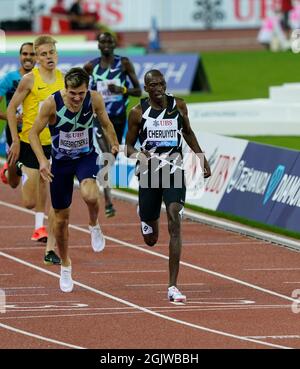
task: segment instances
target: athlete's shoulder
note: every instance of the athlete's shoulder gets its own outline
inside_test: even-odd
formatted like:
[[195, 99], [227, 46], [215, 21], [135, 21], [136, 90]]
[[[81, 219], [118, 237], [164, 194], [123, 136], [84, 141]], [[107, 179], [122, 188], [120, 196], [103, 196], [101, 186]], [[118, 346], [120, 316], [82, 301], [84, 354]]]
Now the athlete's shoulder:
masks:
[[186, 105], [186, 104], [184, 99], [176, 96], [173, 96], [177, 105], [178, 106], [182, 106]]
[[118, 58], [121, 59], [122, 62], [128, 62], [130, 59], [126, 56], [121, 56], [117, 55]]
[[182, 116], [186, 116], [188, 115], [188, 111], [187, 106], [185, 100], [179, 97], [174, 97], [176, 104], [178, 110]]
[[128, 57], [124, 56], [122, 56], [121, 58], [120, 56], [121, 63], [123, 67], [124, 68], [126, 69], [132, 66], [132, 63]]
[[98, 57], [96, 58], [95, 58], [91, 60], [86, 63], [87, 64], [92, 65], [90, 66], [94, 67], [99, 64], [100, 64], [100, 59], [102, 58]]
[[35, 80], [35, 76], [33, 72], [33, 71], [30, 72], [25, 74], [21, 79], [19, 85], [22, 87], [26, 87], [31, 88], [33, 85]]
[[[55, 98], [54, 94], [47, 97], [42, 104], [44, 111], [47, 111], [49, 113], [54, 113], [56, 105], [55, 102]], [[59, 92], [61, 91], [56, 91]]]
[[0, 84], [4, 83], [5, 84], [13, 83], [13, 81], [19, 81], [22, 77], [19, 71], [18, 70], [14, 70], [9, 72], [0, 78]]
[[132, 116], [142, 115], [143, 111], [141, 103], [139, 103], [137, 104], [131, 108], [130, 112], [128, 113]]
[[104, 103], [103, 100], [102, 95], [100, 94], [96, 91], [92, 90], [88, 90], [89, 94], [90, 93], [92, 103], [95, 107], [95, 103], [97, 105]]
[[8, 72], [5, 76], [5, 78], [12, 80], [16, 80], [19, 79], [19, 81], [22, 77], [19, 70], [15, 70]]

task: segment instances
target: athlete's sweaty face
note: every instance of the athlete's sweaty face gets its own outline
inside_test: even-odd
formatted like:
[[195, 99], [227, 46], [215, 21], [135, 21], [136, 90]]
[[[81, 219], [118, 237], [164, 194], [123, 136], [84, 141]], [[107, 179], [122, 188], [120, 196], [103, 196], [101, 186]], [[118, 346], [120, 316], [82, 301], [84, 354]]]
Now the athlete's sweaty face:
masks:
[[47, 43], [39, 46], [36, 51], [37, 55], [37, 60], [40, 65], [44, 68], [48, 70], [52, 70], [56, 68], [58, 59], [55, 44], [49, 43]]
[[113, 36], [104, 34], [101, 34], [98, 40], [98, 47], [102, 54], [107, 56], [113, 54], [113, 52], [116, 46], [115, 43]]
[[148, 93], [151, 100], [154, 101], [161, 101], [164, 97], [166, 90], [166, 83], [164, 78], [163, 75], [157, 74], [150, 74], [146, 80], [144, 90]]
[[20, 54], [20, 63], [22, 67], [26, 72], [30, 72], [33, 68], [35, 64], [36, 60], [36, 56], [34, 51], [33, 46], [29, 45], [24, 45]]
[[88, 90], [86, 84], [82, 84], [82, 85], [76, 88], [70, 87], [72, 86], [67, 86], [66, 91], [67, 104], [72, 108], [70, 109], [77, 111], [80, 109], [85, 98]]

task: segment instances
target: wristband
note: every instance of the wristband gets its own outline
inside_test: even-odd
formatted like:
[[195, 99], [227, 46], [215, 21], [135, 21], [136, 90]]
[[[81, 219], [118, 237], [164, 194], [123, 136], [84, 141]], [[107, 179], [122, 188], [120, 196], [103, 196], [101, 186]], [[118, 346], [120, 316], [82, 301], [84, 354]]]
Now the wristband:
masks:
[[123, 95], [127, 94], [128, 90], [126, 86], [123, 86]]

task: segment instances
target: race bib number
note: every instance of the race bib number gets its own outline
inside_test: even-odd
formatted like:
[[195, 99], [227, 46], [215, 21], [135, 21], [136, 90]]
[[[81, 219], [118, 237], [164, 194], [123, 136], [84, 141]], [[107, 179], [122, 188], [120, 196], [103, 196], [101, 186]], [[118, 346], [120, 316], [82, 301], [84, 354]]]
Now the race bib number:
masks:
[[66, 132], [60, 131], [59, 136], [59, 149], [70, 151], [75, 150], [78, 152], [88, 152], [89, 150], [89, 139], [88, 130], [84, 130], [82, 131], [70, 132]]
[[147, 122], [147, 141], [150, 145], [158, 147], [162, 146], [173, 147], [177, 146], [177, 141], [178, 123], [176, 119], [155, 119], [152, 121]]
[[121, 82], [120, 79], [112, 79], [114, 80], [97, 81], [97, 91], [101, 93], [103, 97], [105, 103], [119, 101], [123, 99], [122, 95], [118, 94], [114, 94], [109, 91], [108, 86], [111, 84], [113, 84], [117, 86], [121, 86]]

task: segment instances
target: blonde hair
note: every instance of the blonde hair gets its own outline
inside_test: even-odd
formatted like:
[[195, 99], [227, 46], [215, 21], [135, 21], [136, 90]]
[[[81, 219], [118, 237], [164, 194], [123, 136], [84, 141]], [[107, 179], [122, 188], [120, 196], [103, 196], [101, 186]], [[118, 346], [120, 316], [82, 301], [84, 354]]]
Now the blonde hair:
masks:
[[37, 48], [42, 45], [47, 44], [53, 44], [55, 47], [55, 45], [57, 42], [55, 39], [48, 35], [41, 35], [34, 40], [34, 44], [33, 44], [35, 52], [37, 52]]

